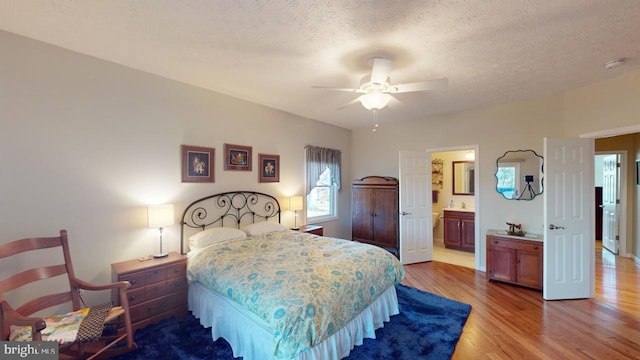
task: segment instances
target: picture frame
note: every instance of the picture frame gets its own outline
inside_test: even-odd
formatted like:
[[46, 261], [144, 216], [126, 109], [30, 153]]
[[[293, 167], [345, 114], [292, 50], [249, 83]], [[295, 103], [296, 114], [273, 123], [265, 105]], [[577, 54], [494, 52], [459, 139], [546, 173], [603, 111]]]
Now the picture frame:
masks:
[[186, 145], [182, 145], [182, 182], [209, 183], [215, 182], [215, 148]]
[[640, 186], [640, 160], [636, 160], [636, 185], [639, 186]]
[[224, 145], [225, 161], [225, 170], [252, 171], [252, 147], [225, 143]]
[[268, 182], [279, 182], [280, 162], [280, 155], [263, 154], [259, 154], [258, 158], [259, 158], [258, 164], [259, 166], [259, 182], [263, 183]]

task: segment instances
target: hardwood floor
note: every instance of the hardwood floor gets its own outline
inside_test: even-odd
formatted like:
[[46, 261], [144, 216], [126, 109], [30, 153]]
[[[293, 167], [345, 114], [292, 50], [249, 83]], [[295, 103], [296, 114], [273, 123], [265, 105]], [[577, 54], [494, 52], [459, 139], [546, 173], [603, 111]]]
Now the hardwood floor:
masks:
[[640, 266], [627, 258], [616, 257], [598, 246], [596, 250], [596, 295], [594, 299], [558, 301], [544, 301], [541, 292], [497, 282], [489, 282], [485, 277], [485, 273], [468, 268], [435, 261], [405, 266], [406, 274], [404, 284], [472, 305], [472, 310], [452, 359], [640, 359]]

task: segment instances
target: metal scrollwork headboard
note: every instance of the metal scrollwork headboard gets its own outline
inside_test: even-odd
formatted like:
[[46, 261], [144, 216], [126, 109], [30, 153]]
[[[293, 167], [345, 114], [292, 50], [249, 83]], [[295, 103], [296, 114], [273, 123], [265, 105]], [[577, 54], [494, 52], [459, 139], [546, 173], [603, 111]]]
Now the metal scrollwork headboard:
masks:
[[262, 221], [281, 221], [281, 209], [279, 203], [275, 197], [263, 193], [251, 191], [232, 191], [211, 195], [197, 200], [188, 205], [183, 214], [181, 222], [181, 253], [185, 255], [185, 240], [189, 229], [196, 229], [200, 231], [212, 227], [240, 227]]

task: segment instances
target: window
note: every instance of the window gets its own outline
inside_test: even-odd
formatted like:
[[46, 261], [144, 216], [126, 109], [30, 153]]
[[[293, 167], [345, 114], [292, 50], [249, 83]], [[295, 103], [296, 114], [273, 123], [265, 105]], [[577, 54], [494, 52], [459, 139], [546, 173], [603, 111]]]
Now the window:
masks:
[[337, 217], [336, 205], [337, 201], [337, 190], [335, 185], [331, 184], [331, 171], [327, 167], [324, 172], [321, 174], [320, 179], [316, 182], [316, 186], [312, 188], [310, 193], [307, 196], [307, 219], [321, 220], [324, 219]]
[[340, 188], [340, 151], [336, 150], [307, 146], [306, 150], [307, 174], [307, 202], [306, 214], [307, 222], [327, 220], [337, 218], [337, 195]]
[[496, 173], [497, 183], [497, 191], [503, 194], [504, 197], [508, 199], [516, 199], [518, 196], [518, 190], [516, 186], [519, 177], [520, 167], [520, 163], [500, 163], [498, 169]]

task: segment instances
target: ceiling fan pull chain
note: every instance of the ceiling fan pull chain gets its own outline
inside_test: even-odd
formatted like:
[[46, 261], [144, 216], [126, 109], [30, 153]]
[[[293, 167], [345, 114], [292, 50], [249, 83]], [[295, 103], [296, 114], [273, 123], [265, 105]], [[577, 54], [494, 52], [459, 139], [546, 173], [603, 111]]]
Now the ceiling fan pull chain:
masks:
[[377, 129], [379, 126], [377, 118], [377, 109], [373, 109], [373, 119], [374, 125], [372, 131], [375, 132], [377, 131]]

